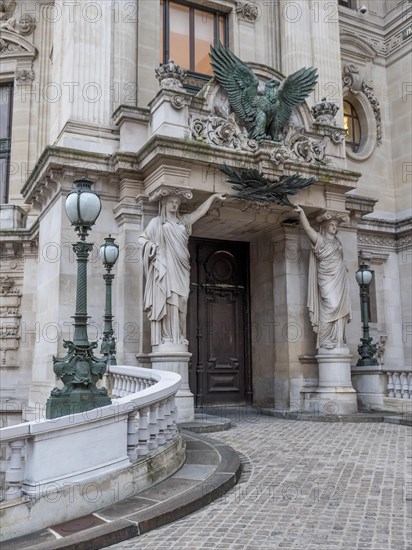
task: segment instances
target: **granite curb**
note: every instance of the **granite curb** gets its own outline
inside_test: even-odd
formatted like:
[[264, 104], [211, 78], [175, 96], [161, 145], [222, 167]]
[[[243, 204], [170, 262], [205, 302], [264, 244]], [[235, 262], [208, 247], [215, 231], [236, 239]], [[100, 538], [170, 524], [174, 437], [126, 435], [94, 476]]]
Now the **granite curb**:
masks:
[[126, 500], [97, 511], [92, 515], [108, 523], [71, 534], [62, 538], [56, 539], [53, 533], [53, 526], [35, 533], [3, 542], [1, 546], [2, 550], [54, 550], [62, 548], [69, 550], [97, 550], [137, 536], [179, 519], [207, 505], [220, 497], [237, 483], [241, 473], [241, 465], [239, 455], [229, 446], [199, 434], [182, 430], [182, 434], [186, 442], [187, 458], [183, 466], [173, 475], [156, 485]]

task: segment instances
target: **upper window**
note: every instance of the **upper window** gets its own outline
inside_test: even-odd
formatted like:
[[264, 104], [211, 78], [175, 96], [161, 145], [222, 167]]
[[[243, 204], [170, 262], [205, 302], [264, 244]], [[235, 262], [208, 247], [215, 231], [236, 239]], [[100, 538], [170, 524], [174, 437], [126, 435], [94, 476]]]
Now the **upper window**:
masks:
[[8, 202], [9, 174], [11, 143], [11, 125], [12, 113], [13, 83], [6, 83], [4, 84], [0, 84], [0, 204], [4, 204]]
[[209, 57], [210, 45], [220, 41], [227, 46], [227, 16], [218, 11], [198, 5], [183, 1], [161, 0], [161, 35], [160, 64], [166, 63], [170, 59], [190, 72], [199, 75], [212, 75]]
[[338, 0], [338, 3], [343, 6], [347, 7], [351, 9], [356, 9], [356, 0]]
[[358, 152], [359, 147], [361, 142], [361, 127], [358, 115], [355, 109], [351, 103], [344, 99], [344, 127], [346, 131], [346, 137], [345, 139], [347, 147], [348, 145], [354, 153]]

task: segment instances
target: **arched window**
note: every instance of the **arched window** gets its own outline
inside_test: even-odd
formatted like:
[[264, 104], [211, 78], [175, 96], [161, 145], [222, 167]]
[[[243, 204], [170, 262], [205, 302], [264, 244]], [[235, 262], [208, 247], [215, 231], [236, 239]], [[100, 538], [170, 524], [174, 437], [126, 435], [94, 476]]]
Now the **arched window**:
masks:
[[344, 99], [344, 127], [346, 131], [346, 139], [345, 137], [346, 145], [355, 153], [358, 151], [361, 140], [361, 127], [358, 115], [355, 109], [351, 103]]

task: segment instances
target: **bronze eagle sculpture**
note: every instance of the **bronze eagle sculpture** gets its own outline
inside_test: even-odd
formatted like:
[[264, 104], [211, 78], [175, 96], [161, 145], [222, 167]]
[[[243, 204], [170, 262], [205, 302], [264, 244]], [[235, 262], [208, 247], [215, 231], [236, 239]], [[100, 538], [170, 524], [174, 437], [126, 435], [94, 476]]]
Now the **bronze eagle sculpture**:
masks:
[[223, 87], [228, 95], [230, 105], [235, 113], [245, 124], [248, 130], [250, 138], [259, 141], [266, 139], [277, 141], [281, 141], [281, 131], [288, 122], [291, 116], [293, 108], [301, 103], [307, 98], [314, 88], [318, 77], [316, 68], [303, 68], [282, 80], [272, 79], [265, 83], [265, 90], [263, 95], [258, 91], [259, 83], [258, 78], [249, 67], [227, 48], [225, 48], [219, 41], [211, 50], [209, 55], [215, 78]]
[[282, 176], [276, 181], [272, 181], [268, 179], [256, 169], [235, 169], [224, 164], [219, 169], [228, 176], [228, 182], [233, 183], [232, 188], [237, 192], [236, 197], [241, 199], [263, 203], [273, 203], [285, 206], [295, 207], [289, 200], [287, 195], [295, 195], [303, 188], [313, 184], [317, 180], [313, 177], [309, 178], [302, 178], [296, 174], [288, 176]]

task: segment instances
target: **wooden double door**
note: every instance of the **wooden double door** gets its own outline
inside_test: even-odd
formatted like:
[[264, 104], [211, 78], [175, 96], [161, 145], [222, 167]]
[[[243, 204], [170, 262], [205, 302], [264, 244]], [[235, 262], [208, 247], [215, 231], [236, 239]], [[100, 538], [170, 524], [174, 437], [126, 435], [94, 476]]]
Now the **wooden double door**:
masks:
[[249, 286], [249, 243], [191, 238], [189, 245], [191, 257], [191, 288], [189, 300], [187, 329], [189, 340], [189, 350], [192, 354], [189, 370], [189, 381], [191, 390], [195, 396], [197, 406], [221, 403], [246, 403], [252, 401], [250, 357]]

